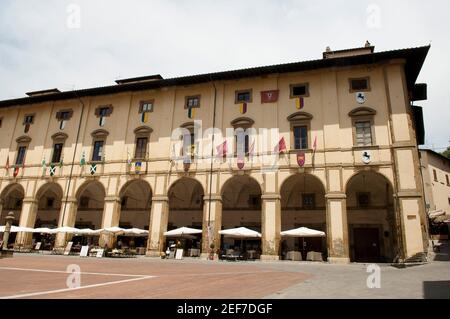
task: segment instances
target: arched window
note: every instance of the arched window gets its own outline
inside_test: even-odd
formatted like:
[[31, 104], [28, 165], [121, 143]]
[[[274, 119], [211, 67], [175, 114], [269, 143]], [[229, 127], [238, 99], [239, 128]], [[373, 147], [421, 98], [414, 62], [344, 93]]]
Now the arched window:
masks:
[[376, 145], [373, 127], [374, 123], [374, 118], [377, 112], [373, 109], [368, 107], [359, 107], [350, 111], [348, 115], [352, 118], [353, 136], [354, 146], [369, 146]]
[[309, 141], [310, 137], [310, 133], [311, 121], [313, 117], [312, 115], [306, 112], [297, 112], [287, 117], [287, 119], [290, 123], [291, 129], [291, 149], [300, 150], [305, 150], [310, 148], [310, 143]]

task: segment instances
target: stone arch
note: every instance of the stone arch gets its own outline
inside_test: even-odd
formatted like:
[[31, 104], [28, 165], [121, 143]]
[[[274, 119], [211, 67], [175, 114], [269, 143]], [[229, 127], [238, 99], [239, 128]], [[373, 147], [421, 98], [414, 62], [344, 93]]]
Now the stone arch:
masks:
[[126, 182], [121, 188], [119, 192], [120, 204], [119, 226], [125, 228], [133, 228], [148, 229], [149, 227], [151, 204], [153, 191], [150, 184], [145, 179], [133, 179]]
[[[263, 190], [259, 182], [253, 177], [249, 175], [233, 175], [225, 181], [221, 188], [220, 192], [222, 199], [223, 205], [225, 209], [233, 202], [236, 204], [244, 204], [243, 200], [245, 195], [251, 196], [262, 195]], [[237, 188], [233, 190], [233, 193], [228, 190], [233, 187]], [[229, 194], [233, 195], [233, 198], [227, 197], [231, 195]], [[258, 206], [260, 210], [260, 200]]]
[[399, 242], [397, 231], [397, 224], [394, 205], [395, 205], [393, 187], [392, 183], [385, 175], [373, 170], [361, 170], [350, 177], [345, 186], [346, 197], [350, 260], [360, 262], [390, 262], [394, 261], [398, 252]]
[[75, 197], [77, 204], [77, 209], [75, 219], [75, 227], [82, 228], [91, 228], [96, 229], [101, 228], [102, 224], [106, 192], [104, 185], [100, 181], [94, 180], [90, 180], [84, 182], [78, 189]]
[[0, 225], [5, 225], [5, 218], [11, 210], [15, 216], [14, 225], [18, 225], [20, 219], [22, 204], [22, 202], [25, 196], [25, 189], [21, 184], [17, 183], [10, 183], [1, 191], [0, 196], [2, 206], [2, 210], [0, 213]]

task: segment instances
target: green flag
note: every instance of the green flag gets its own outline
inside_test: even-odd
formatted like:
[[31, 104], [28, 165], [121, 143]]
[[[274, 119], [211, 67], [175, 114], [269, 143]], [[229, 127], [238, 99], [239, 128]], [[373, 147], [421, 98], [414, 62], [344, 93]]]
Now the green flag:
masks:
[[85, 154], [83, 151], [82, 156], [80, 161], [80, 165], [83, 166], [87, 163], [86, 162]]
[[45, 158], [45, 156], [42, 161], [43, 174], [47, 173], [46, 172], [46, 166], [47, 166]]

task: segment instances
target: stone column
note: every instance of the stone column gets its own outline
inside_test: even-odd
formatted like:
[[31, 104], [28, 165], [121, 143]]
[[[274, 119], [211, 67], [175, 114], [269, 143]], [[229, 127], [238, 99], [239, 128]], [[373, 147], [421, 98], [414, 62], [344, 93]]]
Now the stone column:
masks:
[[[120, 214], [121, 213], [120, 198], [116, 196], [107, 196], [105, 198], [103, 214], [102, 223], [102, 228], [106, 228], [110, 227], [119, 226]], [[105, 247], [105, 244], [108, 248], [112, 248], [115, 246], [116, 238], [115, 234], [103, 234], [100, 236], [99, 243], [100, 247]]]
[[262, 200], [262, 251], [261, 260], [280, 260], [279, 252], [280, 248], [281, 216], [281, 208], [280, 195], [276, 193], [271, 194], [267, 193], [261, 196]]
[[160, 257], [162, 252], [164, 251], [165, 240], [165, 236], [163, 234], [167, 229], [168, 224], [169, 208], [168, 197], [160, 195], [161, 196], [152, 196], [152, 205], [150, 217], [149, 229], [149, 233], [146, 256], [151, 257]]
[[[28, 227], [33, 228], [36, 220], [38, 205], [37, 201], [33, 198], [24, 198], [23, 201], [21, 214], [19, 224], [19, 226], [24, 227]], [[16, 244], [22, 246], [22, 247], [31, 246], [32, 242], [32, 233], [28, 233], [18, 232], [16, 239]]]
[[346, 207], [346, 195], [343, 193], [330, 193], [325, 195], [327, 204], [326, 207], [327, 240], [328, 246], [328, 261], [334, 263], [350, 263], [349, 254], [348, 227]]
[[[202, 236], [202, 250], [201, 259], [207, 259], [209, 255], [211, 242], [214, 244], [214, 251], [220, 248], [221, 242], [221, 236], [219, 232], [222, 226], [222, 197], [219, 195], [204, 195], [203, 216], [203, 221], [202, 226], [203, 231]], [[217, 255], [215, 252], [214, 257], [216, 260]], [[207, 229], [209, 224], [209, 230]]]
[[[62, 227], [66, 226], [70, 227], [74, 227], [75, 225], [77, 210], [77, 202], [76, 198], [72, 198], [66, 199], [64, 198], [61, 203], [61, 207], [59, 216], [58, 227]], [[55, 248], [61, 248], [65, 247], [68, 241], [70, 241], [73, 236], [72, 234], [61, 233], [57, 233], [55, 241]]]

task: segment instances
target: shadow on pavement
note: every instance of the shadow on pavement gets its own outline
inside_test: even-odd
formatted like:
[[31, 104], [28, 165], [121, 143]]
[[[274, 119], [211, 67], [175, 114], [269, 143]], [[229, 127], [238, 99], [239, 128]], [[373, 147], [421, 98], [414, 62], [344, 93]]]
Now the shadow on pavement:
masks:
[[424, 298], [427, 299], [450, 299], [450, 281], [425, 281], [424, 283], [423, 281], [423, 286]]

